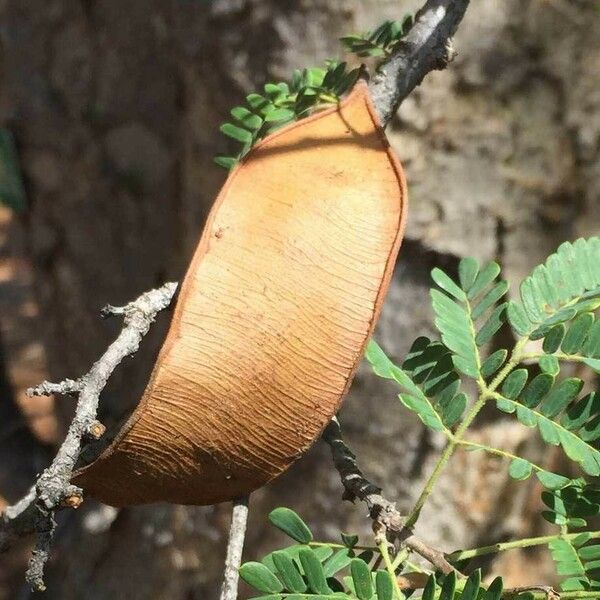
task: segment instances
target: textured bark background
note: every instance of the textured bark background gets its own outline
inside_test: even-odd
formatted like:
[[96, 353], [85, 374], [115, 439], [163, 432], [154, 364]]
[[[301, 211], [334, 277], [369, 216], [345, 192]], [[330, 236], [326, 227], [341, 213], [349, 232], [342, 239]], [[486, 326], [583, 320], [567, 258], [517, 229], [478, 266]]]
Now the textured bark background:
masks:
[[[419, 2], [385, 0], [0, 0], [0, 123], [16, 134], [30, 205], [24, 214], [0, 219], [0, 322], [6, 367], [0, 409], [0, 496], [14, 500], [42, 465], [73, 407], [68, 399], [25, 404], [21, 390], [48, 373], [55, 379], [84, 372], [116, 330], [96, 317], [101, 305], [126, 301], [166, 279], [181, 277], [209, 206], [224, 177], [211, 158], [226, 145], [217, 128], [231, 107], [267, 79], [286, 78], [292, 68], [314, 64], [339, 52], [336, 38], [348, 31], [366, 29], [386, 18], [399, 18]], [[400, 358], [417, 335], [433, 331], [428, 301], [429, 271], [436, 264], [453, 269], [462, 255], [499, 259], [511, 281], [517, 281], [561, 241], [600, 232], [600, 11], [596, 0], [476, 0], [471, 7], [455, 41], [460, 55], [447, 71], [433, 74], [403, 105], [388, 134], [408, 172], [411, 207], [407, 236], [377, 335], [391, 355]], [[61, 514], [57, 545], [48, 575], [47, 598], [216, 598], [222, 565], [229, 508], [147, 507], [117, 511], [88, 502], [78, 511]], [[444, 548], [464, 547], [544, 530], [531, 515], [537, 510], [539, 493], [535, 486], [508, 482], [503, 465], [478, 453], [458, 454], [419, 523], [420, 534]], [[407, 509], [430, 468], [442, 441], [428, 434], [397, 403], [393, 389], [361, 370], [340, 419], [366, 473]], [[281, 503], [297, 509], [323, 538], [334, 537], [339, 528], [369, 534], [363, 508], [342, 504], [340, 486], [325, 449], [319, 444], [287, 474], [253, 497], [246, 559], [257, 557], [280, 539], [265, 525], [265, 513]], [[541, 461], [560, 460], [541, 449], [529, 432], [491, 414], [483, 416], [473, 434], [511, 449], [526, 447]], [[104, 398], [105, 414], [120, 415], [137, 398], [130, 386], [149, 363], [157, 342], [149, 339], [144, 352], [128, 365]], [[548, 564], [542, 552], [506, 555], [494, 565], [515, 584], [549, 581]], [[27, 543], [0, 562], [0, 598], [28, 598], [22, 575]], [[12, 379], [12, 399], [5, 381]]]

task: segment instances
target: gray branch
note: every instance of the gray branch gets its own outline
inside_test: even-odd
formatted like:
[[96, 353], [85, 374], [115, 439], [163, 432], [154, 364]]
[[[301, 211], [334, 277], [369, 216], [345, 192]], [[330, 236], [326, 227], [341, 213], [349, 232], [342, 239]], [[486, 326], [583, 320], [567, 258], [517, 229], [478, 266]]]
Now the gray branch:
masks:
[[26, 496], [13, 506], [7, 508], [0, 516], [0, 551], [4, 551], [16, 538], [35, 532], [36, 536], [36, 545], [31, 558], [27, 575], [27, 580], [34, 590], [44, 590], [43, 577], [44, 566], [47, 561], [55, 528], [54, 513], [59, 509], [65, 507], [77, 508], [82, 501], [82, 490], [70, 484], [73, 471], [81, 449], [82, 441], [85, 437], [99, 438], [104, 432], [104, 426], [96, 420], [99, 398], [111, 375], [124, 358], [135, 353], [158, 313], [169, 306], [177, 287], [177, 283], [167, 283], [159, 289], [148, 291], [132, 302], [121, 308], [108, 307], [102, 314], [118, 314], [124, 316], [124, 325], [119, 335], [87, 373], [77, 380], [66, 380], [56, 384], [47, 382], [27, 391], [32, 396], [52, 393], [77, 394], [78, 398], [75, 414], [65, 438], [52, 463], [40, 476]]
[[469, 0], [427, 0], [416, 16], [414, 25], [391, 57], [376, 73], [369, 84], [370, 93], [375, 107], [384, 126], [388, 124], [401, 103], [424, 78], [430, 71], [444, 69], [455, 55], [452, 43], [452, 37], [461, 21], [469, 4]]
[[368, 509], [370, 516], [378, 530], [383, 529], [390, 538], [398, 539], [402, 545], [412, 550], [427, 560], [439, 571], [446, 574], [455, 570], [446, 559], [444, 553], [431, 547], [405, 527], [405, 521], [397, 509], [395, 503], [388, 500], [381, 494], [381, 489], [368, 480], [357, 465], [356, 457], [344, 441], [339, 421], [334, 417], [324, 432], [322, 438], [330, 447], [335, 468], [339, 473], [344, 490], [344, 499], [352, 502], [357, 499], [365, 503]]
[[224, 573], [224, 578], [221, 590], [220, 600], [236, 600], [238, 591], [239, 573], [247, 525], [249, 496], [234, 501], [228, 542]]

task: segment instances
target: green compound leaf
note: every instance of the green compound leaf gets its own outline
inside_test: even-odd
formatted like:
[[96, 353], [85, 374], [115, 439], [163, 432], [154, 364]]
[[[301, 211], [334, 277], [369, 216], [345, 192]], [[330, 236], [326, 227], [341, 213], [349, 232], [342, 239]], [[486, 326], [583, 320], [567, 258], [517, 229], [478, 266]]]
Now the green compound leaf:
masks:
[[247, 106], [234, 107], [230, 112], [237, 124], [226, 123], [219, 128], [224, 134], [242, 145], [236, 156], [219, 156], [214, 161], [219, 165], [229, 170], [246, 155], [255, 143], [288, 123], [308, 116], [313, 112], [335, 104], [339, 101], [342, 95], [352, 88], [360, 73], [360, 69], [348, 70], [346, 63], [328, 60], [323, 68], [311, 68], [295, 71], [290, 84], [283, 82], [276, 83], [270, 82], [264, 85], [264, 94], [252, 93], [246, 96]]
[[468, 376], [477, 377], [479, 373], [478, 352], [472, 330], [471, 322], [466, 309], [461, 305], [456, 303], [446, 295], [439, 291], [434, 289], [431, 294], [433, 308], [436, 316], [435, 323], [441, 334], [442, 340], [447, 347], [460, 359], [454, 362], [456, 368]]
[[[566, 539], [556, 539], [548, 544], [552, 557], [556, 564], [557, 573], [562, 576], [569, 576], [569, 589], [577, 589], [572, 587], [577, 580], [582, 587], [580, 589], [587, 589], [585, 569], [580, 559], [574, 546]], [[563, 583], [560, 588], [564, 589]], [[576, 580], [572, 576], [577, 576]]]
[[[587, 474], [594, 476], [600, 475], [600, 452], [590, 442], [600, 437], [600, 428], [597, 424], [596, 414], [589, 420], [591, 408], [594, 404], [585, 398], [580, 401], [586, 403], [582, 410], [577, 403], [573, 403], [566, 412], [567, 416], [557, 423], [551, 419], [557, 416], [556, 409], [565, 410], [565, 398], [571, 398], [574, 389], [579, 386], [570, 380], [564, 380], [570, 383], [564, 386], [559, 385], [560, 392], [550, 400], [550, 394], [538, 410], [531, 409], [516, 401], [502, 396], [497, 396], [497, 406], [500, 411], [515, 414], [520, 422], [529, 427], [537, 427], [545, 442], [554, 445], [561, 446], [567, 456], [572, 460], [580, 465]], [[585, 424], [581, 427], [581, 417], [587, 413]], [[569, 420], [568, 414], [574, 414], [573, 418]], [[574, 419], [578, 414], [580, 419]], [[568, 428], [574, 425], [573, 429]]]
[[347, 51], [351, 52], [360, 57], [379, 57], [384, 58], [389, 57], [396, 47], [411, 28], [413, 23], [413, 19], [412, 15], [406, 15], [402, 21], [385, 21], [373, 31], [365, 33], [348, 35], [339, 39]]
[[455, 371], [451, 353], [441, 342], [431, 342], [427, 337], [421, 337], [414, 342], [402, 366], [404, 371], [420, 388], [428, 401], [428, 405], [438, 415], [445, 426], [450, 427], [459, 420], [466, 406], [467, 397], [459, 392], [460, 384], [459, 376]]
[[269, 521], [276, 527], [301, 544], [309, 544], [313, 539], [313, 535], [309, 528], [296, 512], [288, 508], [282, 507], [278, 507], [269, 514]]
[[[573, 480], [569, 485], [557, 490], [542, 493], [542, 500], [549, 510], [544, 511], [542, 516], [551, 523], [570, 528], [587, 527], [587, 519], [597, 516], [600, 512], [600, 489], [590, 484], [586, 484], [581, 480]], [[568, 538], [568, 542], [577, 552], [582, 561], [589, 560], [594, 552], [594, 543], [585, 546], [592, 538], [591, 533], [585, 533], [573, 538]]]
[[[552, 333], [545, 350], [554, 352], [561, 329], [552, 331], [555, 326], [573, 319], [585, 313], [592, 313], [600, 304], [600, 239], [596, 237], [588, 239], [579, 239], [573, 243], [565, 242], [558, 249], [556, 253], [548, 257], [544, 265], [538, 266], [522, 283], [520, 289], [521, 303], [510, 304], [508, 310], [509, 321], [519, 336], [528, 336], [532, 339], [541, 339]], [[564, 352], [569, 353], [579, 351], [589, 333], [592, 325], [590, 317], [586, 316], [572, 324], [562, 342]]]
[[277, 578], [266, 566], [261, 563], [255, 562], [249, 562], [242, 565], [239, 570], [240, 577], [247, 583], [259, 592], [269, 593], [273, 594], [283, 591], [283, 587], [281, 583]]
[[455, 422], [459, 405], [464, 401], [458, 393], [458, 377], [448, 364], [448, 349], [438, 342], [432, 343], [426, 338], [418, 338], [410, 350], [402, 369], [393, 364], [378, 345], [371, 339], [365, 355], [376, 375], [394, 380], [406, 391], [399, 393], [399, 398], [404, 406], [415, 413], [426, 426], [436, 431], [441, 431]]
[[436, 583], [436, 578], [434, 575], [430, 576], [424, 589], [421, 600], [501, 600], [503, 589], [503, 583], [502, 578], [498, 577], [491, 583], [487, 590], [481, 586], [481, 571], [478, 569], [469, 576], [464, 585], [460, 585], [455, 571], [443, 577], [441, 590]]
[[[507, 304], [492, 307], [504, 296], [508, 288], [506, 282], [495, 282], [501, 268], [495, 263], [488, 263], [480, 271], [476, 262], [470, 259], [463, 259], [459, 266], [460, 286], [441, 270], [437, 268], [432, 271], [432, 278], [445, 293], [438, 290], [431, 290], [432, 304], [436, 318], [435, 322], [444, 343], [453, 353], [453, 362], [456, 369], [471, 378], [479, 378], [481, 369], [478, 347], [488, 343], [505, 322]], [[479, 328], [474, 322], [493, 308], [492, 312]], [[481, 294], [481, 300], [476, 300]]]

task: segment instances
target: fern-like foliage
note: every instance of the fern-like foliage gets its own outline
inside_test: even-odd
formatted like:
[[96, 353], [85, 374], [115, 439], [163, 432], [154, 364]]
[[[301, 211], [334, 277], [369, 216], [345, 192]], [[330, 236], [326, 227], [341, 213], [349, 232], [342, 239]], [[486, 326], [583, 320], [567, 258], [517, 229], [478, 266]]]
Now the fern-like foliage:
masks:
[[[373, 341], [368, 347], [366, 357], [377, 375], [394, 379], [402, 389], [399, 396], [404, 406], [415, 412], [426, 426], [447, 436], [448, 444], [443, 460], [447, 460], [457, 446], [484, 451], [507, 460], [509, 475], [516, 480], [525, 480], [535, 474], [545, 489], [542, 498], [548, 508], [541, 515], [561, 529], [548, 543], [565, 591], [593, 592], [600, 589], [600, 542], [600, 532], [589, 531], [588, 518], [600, 514], [600, 490], [595, 479], [600, 476], [600, 392], [583, 393], [584, 380], [560, 373], [564, 363], [580, 363], [600, 373], [600, 321], [596, 313], [600, 305], [600, 239], [595, 237], [564, 244], [520, 284], [520, 301], [505, 302], [508, 284], [500, 278], [500, 266], [493, 262], [481, 266], [472, 258], [461, 259], [456, 279], [439, 269], [432, 270], [432, 278], [437, 285], [430, 293], [440, 341], [418, 338], [401, 366], [396, 366]], [[468, 429], [482, 407], [491, 402], [503, 413], [514, 416], [523, 426], [536, 429], [544, 442], [561, 449], [583, 476], [575, 478], [552, 472], [522, 456], [514, 455], [502, 449], [468, 440]], [[504, 325], [510, 326], [516, 338], [516, 346], [488, 351], [488, 345]], [[464, 393], [459, 392], [462, 378], [476, 382], [478, 394], [470, 405]], [[434, 473], [416, 508], [416, 518], [435, 481]]]
[[426, 426], [437, 431], [446, 431], [460, 419], [466, 405], [467, 398], [465, 394], [459, 391], [460, 379], [454, 367], [450, 350], [441, 342], [433, 342], [424, 336], [414, 342], [401, 368], [394, 365], [374, 340], [370, 341], [365, 355], [375, 372], [380, 376], [395, 380], [404, 389], [398, 397], [405, 406], [416, 413]]
[[358, 537], [342, 535], [342, 544], [314, 542], [312, 533], [306, 524], [294, 511], [284, 507], [273, 510], [269, 517], [270, 522], [294, 540], [292, 545], [270, 553], [259, 562], [247, 562], [240, 569], [240, 576], [264, 598], [271, 600], [331, 600], [336, 599], [357, 600], [394, 600], [394, 584], [389, 572], [369, 566], [373, 558], [373, 551], [361, 551], [356, 548]]
[[[592, 312], [600, 306], [600, 238], [595, 237], [588, 239], [579, 239], [575, 243], [565, 242], [547, 260], [544, 264], [537, 267], [522, 283], [520, 289], [521, 302], [510, 302], [508, 308], [508, 317], [513, 328], [518, 335], [533, 340], [549, 337], [549, 347], [558, 347], [562, 324], [573, 321], [580, 314]], [[589, 331], [593, 324], [584, 319], [562, 342], [569, 355], [583, 349], [586, 336], [580, 329]], [[592, 358], [598, 355], [599, 348], [585, 346]], [[600, 345], [600, 331], [597, 327], [594, 331], [594, 338]]]
[[543, 373], [533, 379], [518, 399], [508, 398], [504, 395], [497, 395], [497, 407], [507, 413], [514, 413], [520, 422], [529, 427], [536, 427], [545, 442], [562, 448], [569, 458], [579, 464], [586, 473], [593, 476], [600, 476], [600, 453], [596, 448], [594, 442], [600, 438], [600, 408], [599, 399], [596, 393], [589, 394], [580, 399], [576, 398], [584, 383], [579, 378], [567, 378], [548, 388], [547, 394], [543, 394], [547, 385], [554, 383], [550, 378], [546, 379], [547, 373]]
[[[419, 417], [426, 427], [447, 437], [446, 446], [406, 521], [409, 527], [415, 523], [438, 478], [457, 448], [482, 451], [503, 459], [513, 480], [526, 480], [535, 475], [543, 487], [541, 517], [558, 528], [553, 535], [492, 545], [446, 555], [464, 570], [470, 558], [521, 547], [546, 544], [562, 581], [561, 588], [569, 598], [600, 598], [600, 531], [594, 530], [594, 519], [600, 516], [600, 449], [600, 392], [584, 390], [584, 380], [561, 372], [565, 363], [578, 363], [600, 372], [600, 326], [596, 309], [600, 308], [600, 238], [565, 243], [520, 285], [520, 301], [505, 301], [509, 285], [502, 279], [500, 266], [493, 261], [482, 265], [470, 258], [461, 259], [455, 278], [436, 267], [432, 272], [431, 303], [439, 339], [417, 338], [402, 363], [396, 365], [376, 342], [371, 339], [365, 355], [375, 374], [398, 383], [400, 403]], [[503, 597], [525, 600], [540, 597], [535, 592], [503, 592], [501, 578], [484, 590], [479, 571], [473, 571], [467, 578], [415, 571], [401, 552], [391, 564], [388, 552], [379, 547], [359, 548], [357, 536], [342, 536], [342, 544], [315, 542], [308, 526], [290, 509], [277, 509], [269, 516], [273, 524], [293, 538], [296, 543], [266, 556], [261, 562], [243, 565], [241, 576], [268, 600], [370, 600], [416, 598], [426, 600], [498, 600]], [[567, 473], [554, 473], [522, 456], [468, 439], [469, 428], [486, 404], [538, 432], [543, 442], [560, 448], [573, 464]], [[491, 348], [495, 339], [508, 339], [511, 335], [496, 336], [503, 326], [506, 334], [515, 334], [512, 348]], [[412, 582], [417, 574], [421, 583], [400, 593], [396, 579], [399, 574]], [[462, 390], [477, 389], [472, 399]], [[382, 559], [387, 569], [378, 569]]]
[[[271, 523], [292, 538], [295, 543], [270, 553], [258, 561], [247, 562], [240, 567], [240, 577], [259, 594], [253, 600], [403, 600], [404, 594], [400, 598], [389, 570], [377, 568], [378, 561], [374, 560], [377, 549], [361, 551], [358, 546], [358, 536], [342, 535], [342, 543], [315, 542], [311, 531], [299, 515], [287, 508], [279, 507], [268, 516]], [[467, 579], [459, 579], [454, 572], [446, 576], [425, 573], [409, 569], [403, 573], [407, 578], [418, 574], [420, 580], [427, 579], [415, 589], [405, 589], [406, 595], [425, 600], [500, 600], [503, 592], [502, 578], [496, 578], [487, 588], [481, 584], [481, 570], [476, 570]], [[523, 594], [514, 596], [519, 600], [526, 600], [528, 595]], [[393, 577], [404, 570], [400, 565]]]
[[501, 367], [507, 356], [507, 352], [494, 353], [488, 360], [482, 361], [479, 347], [487, 343], [502, 326], [506, 303], [497, 304], [508, 291], [507, 282], [497, 279], [501, 268], [493, 261], [480, 268], [474, 259], [463, 259], [460, 264], [460, 281], [456, 282], [444, 272], [437, 268], [432, 271], [432, 277], [440, 289], [432, 289], [431, 294], [436, 326], [440, 333], [441, 341], [432, 341], [425, 337], [419, 338], [414, 342], [401, 368], [394, 365], [375, 342], [371, 340], [365, 355], [377, 375], [396, 380], [408, 393], [399, 395], [403, 404], [415, 411], [423, 421], [433, 429], [440, 431], [453, 425], [461, 418], [467, 403], [467, 396], [460, 391], [460, 374], [478, 380], [482, 380], [492, 375]]
[[480, 269], [478, 263], [473, 259], [463, 259], [459, 266], [459, 283], [456, 282], [440, 269], [436, 268], [432, 271], [432, 278], [442, 290], [431, 289], [432, 304], [435, 315], [435, 324], [439, 331], [443, 342], [454, 353], [453, 362], [458, 371], [469, 377], [477, 379], [481, 377], [482, 362], [478, 348], [487, 343], [495, 335], [502, 325], [506, 307], [506, 303], [496, 304], [504, 296], [508, 289], [507, 282], [497, 280], [500, 270], [499, 264], [490, 261]]
[[[346, 62], [327, 60], [324, 67], [317, 67], [294, 71], [291, 82], [270, 82], [265, 85], [262, 93], [252, 93], [247, 96], [245, 105], [234, 107], [230, 112], [233, 120], [222, 125], [219, 130], [238, 145], [238, 151], [232, 155], [219, 155], [214, 159], [218, 165], [228, 170], [234, 167], [250, 150], [257, 142], [278, 129], [292, 122], [303, 118], [318, 110], [337, 104], [341, 98], [355, 83], [360, 73], [360, 68], [349, 68]], [[347, 51], [361, 57], [371, 56], [386, 59], [395, 49], [412, 26], [413, 20], [412, 16], [408, 15], [401, 21], [386, 21], [373, 31], [364, 34], [347, 36], [340, 39]]]
[[292, 82], [266, 83], [263, 94], [253, 93], [246, 96], [246, 105], [233, 108], [231, 112], [234, 122], [225, 123], [220, 128], [225, 135], [242, 145], [235, 156], [216, 156], [215, 162], [225, 168], [230, 169], [246, 155], [256, 142], [291, 122], [309, 115], [314, 110], [336, 104], [344, 93], [352, 87], [359, 75], [359, 69], [348, 70], [345, 62], [327, 61], [325, 68], [310, 68], [294, 72]]
[[389, 20], [384, 22], [374, 30], [370, 32], [345, 36], [340, 39], [347, 51], [355, 54], [360, 57], [367, 57], [388, 58], [391, 56], [413, 25], [414, 19], [411, 14], [406, 14], [402, 21], [393, 21]]
[[589, 519], [600, 515], [600, 490], [580, 479], [559, 491], [542, 493], [542, 500], [548, 508], [542, 514], [546, 520], [561, 527], [562, 535], [549, 543], [549, 548], [557, 567], [557, 573], [564, 578], [561, 584], [562, 591], [600, 591], [600, 533], [587, 531], [576, 533], [587, 527]]

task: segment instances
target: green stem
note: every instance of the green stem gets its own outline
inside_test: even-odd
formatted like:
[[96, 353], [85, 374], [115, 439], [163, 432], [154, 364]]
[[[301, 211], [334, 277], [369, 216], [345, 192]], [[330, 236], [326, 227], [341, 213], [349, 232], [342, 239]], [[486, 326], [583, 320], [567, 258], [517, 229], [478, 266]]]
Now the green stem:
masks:
[[548, 544], [559, 539], [563, 539], [572, 540], [583, 534], [590, 536], [590, 539], [600, 539], [600, 531], [586, 532], [567, 534], [559, 534], [537, 537], [527, 538], [510, 542], [500, 543], [468, 550], [458, 551], [452, 553], [447, 556], [448, 560], [455, 561], [459, 561], [515, 549], [519, 549]]
[[431, 572], [424, 569], [418, 565], [413, 563], [409, 561], [406, 561], [406, 567], [411, 569], [411, 571], [430, 575], [432, 573]]
[[[458, 442], [460, 446], [468, 447], [484, 451], [489, 454], [512, 460], [522, 458], [503, 450], [496, 448], [477, 443], [467, 440], [461, 440]], [[534, 471], [539, 472], [546, 471], [542, 467], [530, 461], [526, 461], [530, 463]]]
[[399, 551], [394, 560], [392, 564], [394, 566], [393, 567], [395, 573], [396, 571], [401, 564], [404, 563], [410, 554], [410, 551], [406, 548], [404, 548]]
[[[462, 441], [463, 436], [487, 401], [492, 397], [495, 391], [508, 375], [519, 363], [522, 359], [522, 351], [529, 338], [522, 338], [515, 346], [510, 359], [488, 387], [480, 376], [477, 381], [480, 392], [479, 398], [473, 405], [448, 442], [437, 462], [432, 473], [427, 481], [408, 518], [406, 524], [407, 529], [413, 527], [417, 520], [424, 505], [431, 494], [440, 476], [444, 470], [457, 447]], [[478, 355], [477, 361], [479, 366], [480, 360]], [[472, 321], [473, 337], [475, 337]], [[467, 302], [467, 306], [470, 313], [470, 307]]]
[[[309, 542], [309, 546], [314, 547], [329, 547], [338, 549], [342, 549], [346, 548], [350, 550], [348, 546], [342, 544], [329, 542]], [[361, 545], [357, 545], [350, 548], [354, 550], [369, 551], [378, 552], [379, 548], [375, 546]]]
[[392, 580], [395, 595], [398, 600], [404, 600], [404, 596], [401, 591], [398, 582], [392, 562], [389, 553], [387, 540], [383, 539], [378, 545], [379, 550], [384, 562], [386, 569], [390, 576]]
[[574, 354], [566, 354], [562, 352], [558, 351], [551, 354], [543, 353], [529, 353], [521, 355], [521, 360], [526, 361], [539, 361], [542, 357], [547, 356], [553, 356], [560, 361], [566, 362], [583, 363], [588, 357], [582, 355]]
[[[576, 600], [591, 599], [598, 600], [600, 597], [600, 591], [573, 591], [571, 592], [560, 592], [559, 599], [564, 600], [571, 599]], [[537, 591], [530, 591], [531, 597], [534, 600], [548, 600], [549, 596], [547, 592], [543, 591], [535, 592]], [[517, 597], [519, 594], [507, 594], [502, 597], [508, 598]]]

